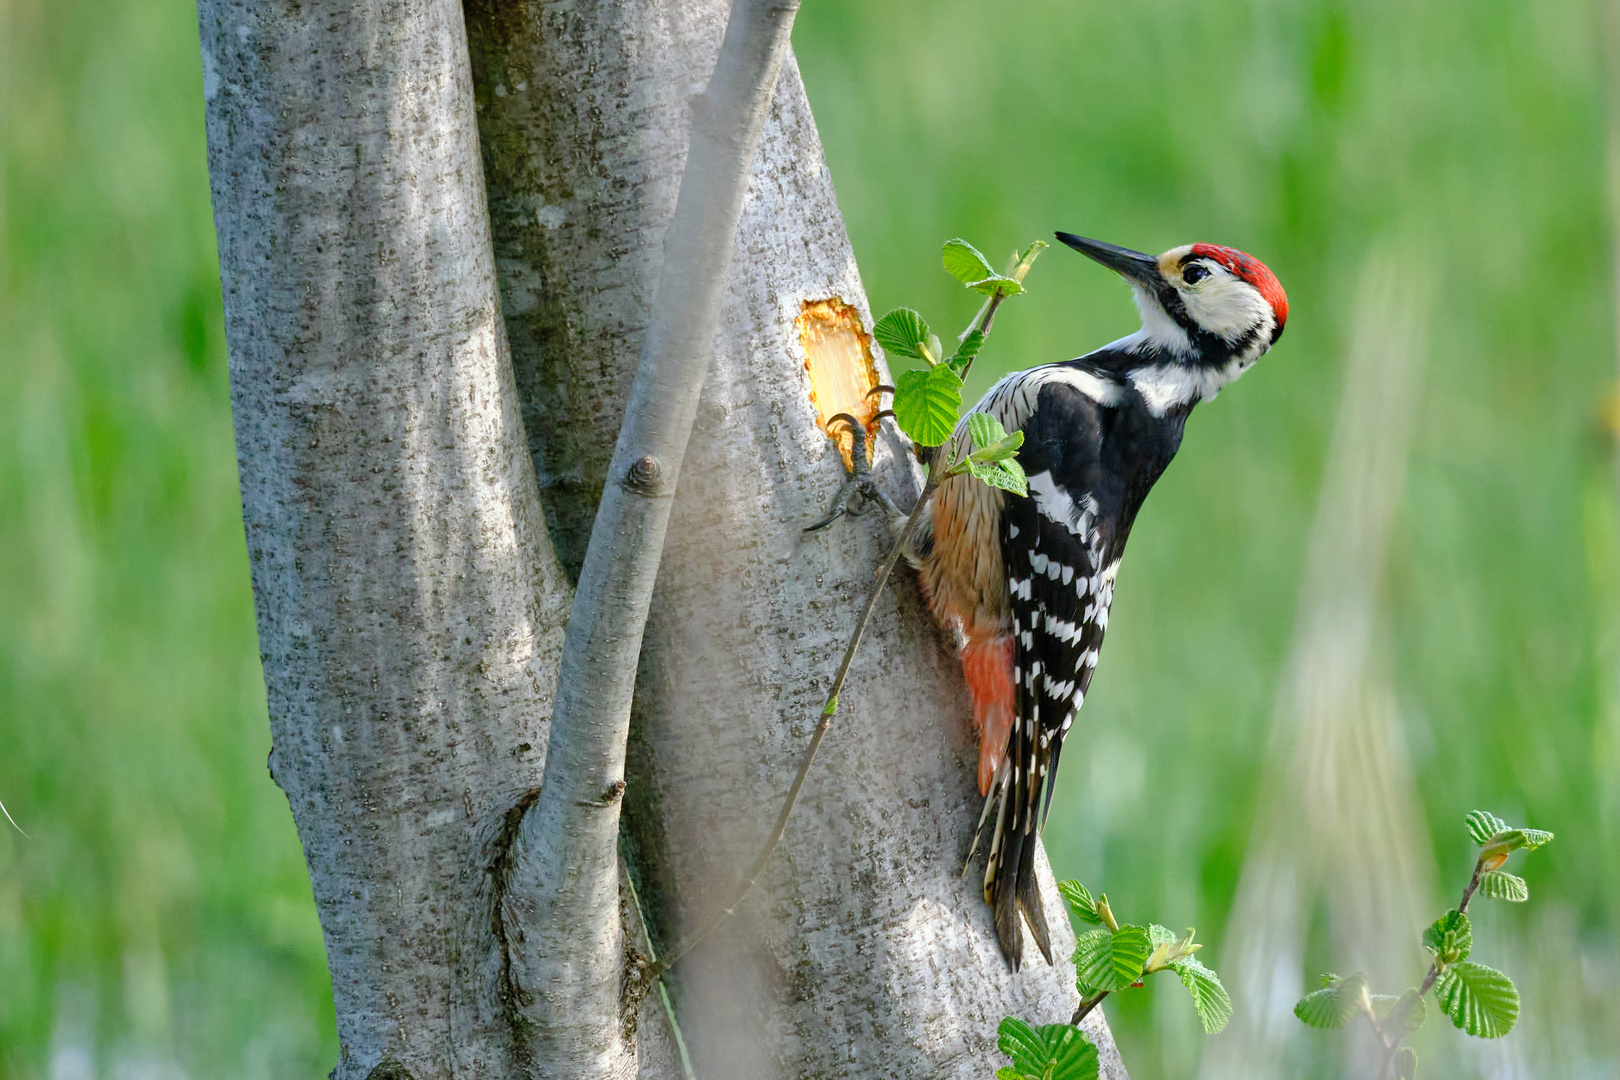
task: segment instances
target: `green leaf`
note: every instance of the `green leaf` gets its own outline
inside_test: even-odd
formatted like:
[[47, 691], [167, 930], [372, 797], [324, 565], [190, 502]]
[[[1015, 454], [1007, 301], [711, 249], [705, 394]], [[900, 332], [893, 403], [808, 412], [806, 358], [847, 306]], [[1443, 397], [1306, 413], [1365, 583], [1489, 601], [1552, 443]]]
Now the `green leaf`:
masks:
[[1456, 908], [1442, 916], [1423, 933], [1422, 940], [1425, 948], [1445, 964], [1452, 964], [1467, 958], [1471, 949], [1471, 925], [1467, 916]]
[[1094, 926], [1102, 926], [1102, 919], [1095, 911], [1095, 902], [1083, 884], [1076, 880], [1066, 880], [1058, 883], [1058, 890], [1065, 901], [1071, 913], [1083, 923]]
[[1170, 964], [1192, 997], [1195, 1008], [1206, 1034], [1215, 1034], [1223, 1030], [1233, 1015], [1231, 1000], [1215, 972], [1196, 959], [1190, 956]]
[[1409, 1033], [1417, 1030], [1427, 1020], [1427, 1004], [1416, 988], [1410, 988], [1399, 997], [1384, 995], [1371, 995], [1375, 1015], [1391, 1022], [1402, 1030]]
[[968, 463], [969, 470], [976, 478], [990, 486], [1015, 493], [1021, 496], [1027, 496], [1027, 477], [1021, 465], [1015, 460], [1010, 458], [1000, 462], [981, 462], [970, 457]]
[[1150, 924], [1147, 929], [1150, 943], [1156, 948], [1161, 945], [1173, 943], [1179, 940], [1176, 934], [1168, 928], [1158, 924]]
[[[1096, 1080], [1099, 1074], [1097, 1049], [1079, 1028], [1064, 1024], [1045, 1025], [1036, 1029], [1015, 1017], [1006, 1017], [998, 1027], [998, 1047], [1003, 1054], [1012, 1059], [1016, 1074], [1050, 1080]], [[1002, 1071], [998, 1071], [998, 1080], [1002, 1079]]]
[[1366, 975], [1360, 972], [1344, 977], [1324, 976], [1325, 987], [1304, 996], [1294, 1007], [1296, 1017], [1309, 1026], [1322, 1029], [1342, 1029], [1359, 1010], [1361, 999], [1366, 993]]
[[1000, 275], [994, 275], [981, 281], [970, 283], [969, 288], [988, 295], [997, 293], [1007, 296], [1015, 295], [1023, 291], [1023, 287], [1019, 282], [1012, 278]]
[[1503, 845], [1508, 852], [1521, 849], [1533, 850], [1553, 840], [1554, 834], [1543, 830], [1527, 829], [1510, 829], [1505, 832], [1498, 834], [1494, 841], [1495, 845]]
[[1513, 983], [1505, 974], [1477, 963], [1461, 962], [1449, 967], [1441, 973], [1433, 987], [1442, 1010], [1458, 1028], [1471, 1035], [1484, 1038], [1499, 1038], [1510, 1032], [1518, 1016], [1520, 1004], [1518, 993]]
[[971, 460], [984, 463], [1003, 462], [1012, 459], [1024, 442], [1024, 435], [1022, 431], [1007, 433], [996, 418], [986, 413], [974, 412], [967, 416], [967, 429], [972, 443]]
[[1082, 936], [1077, 943], [1075, 957], [1078, 989], [1084, 997], [1105, 989], [1111, 992], [1127, 989], [1140, 978], [1151, 950], [1147, 932], [1143, 927], [1126, 924], [1113, 933], [1105, 928], [1092, 931]]
[[996, 274], [983, 254], [966, 241], [959, 238], [948, 241], [943, 247], [942, 262], [944, 269], [965, 285], [972, 285]]
[[1465, 823], [1471, 838], [1481, 847], [1490, 843], [1497, 834], [1507, 830], [1506, 823], [1491, 813], [1481, 810], [1474, 810], [1466, 816]]
[[981, 330], [974, 329], [963, 338], [954, 354], [947, 362], [952, 369], [960, 376], [965, 374], [966, 370], [982, 349], [986, 336]]
[[916, 359], [929, 359], [924, 354], [923, 346], [931, 335], [928, 325], [916, 311], [900, 307], [882, 317], [873, 328], [873, 337], [890, 356], [904, 356]]
[[1418, 1058], [1416, 1053], [1411, 1047], [1401, 1047], [1393, 1059], [1393, 1074], [1396, 1080], [1414, 1080], [1416, 1073]]
[[998, 420], [993, 416], [984, 412], [971, 412], [966, 418], [966, 429], [971, 441], [973, 452], [979, 452], [1005, 438], [1007, 434]]
[[947, 366], [942, 365], [925, 370], [902, 371], [896, 378], [893, 407], [897, 424], [916, 443], [923, 446], [937, 446], [946, 442], [952, 434], [961, 402], [962, 380]]
[[[1023, 1074], [1013, 1067], [1008, 1066], [998, 1069], [996, 1073], [996, 1080], [1026, 1080], [1025, 1074]], [[1031, 1078], [1031, 1080], [1038, 1080], [1038, 1078]]]
[[1018, 280], [995, 272], [983, 254], [964, 240], [954, 239], [945, 244], [942, 253], [943, 267], [967, 287], [984, 294], [1000, 293], [1004, 295], [1012, 295], [1022, 291], [1022, 286]]
[[1525, 902], [1528, 898], [1528, 888], [1524, 880], [1516, 875], [1502, 870], [1492, 870], [1481, 875], [1478, 891], [1484, 897], [1512, 902]]

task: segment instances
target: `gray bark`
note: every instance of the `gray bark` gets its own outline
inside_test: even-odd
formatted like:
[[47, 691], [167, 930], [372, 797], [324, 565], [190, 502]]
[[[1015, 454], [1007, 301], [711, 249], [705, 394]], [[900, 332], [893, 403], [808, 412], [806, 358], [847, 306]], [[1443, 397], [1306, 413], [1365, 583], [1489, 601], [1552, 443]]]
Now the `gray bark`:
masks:
[[[532, 462], [537, 460], [563, 550], [582, 554], [642, 337], [690, 125], [685, 103], [712, 71], [726, 5], [536, 3], [469, 12], [475, 32], [507, 323], [521, 344], [514, 384], [496, 292], [461, 9], [447, 0], [387, 0], [358, 7], [333, 0], [200, 0], [211, 173], [224, 288], [245, 517], [275, 747], [271, 765], [298, 822], [327, 943], [342, 1045], [337, 1078], [508, 1076], [532, 1072], [522, 1013], [536, 1006], [516, 937], [548, 927], [509, 919], [532, 899], [511, 847], [540, 784], [569, 589], [546, 536]], [[871, 323], [796, 70], [789, 61], [751, 173], [716, 350], [671, 522], [639, 674], [628, 793], [633, 857], [661, 941], [709, 915], [768, 831], [887, 533], [871, 521], [802, 539], [843, 475], [836, 449], [815, 424], [795, 324], [803, 301], [841, 297]], [[906, 578], [885, 599], [802, 807], [776, 860], [734, 921], [676, 972], [673, 989], [704, 1080], [734, 1075], [984, 1076], [996, 1067], [995, 1024], [1009, 1012], [1037, 1023], [1066, 1019], [1077, 1001], [1067, 967], [1006, 972], [978, 889], [958, 875], [977, 807], [961, 679]], [[915, 491], [912, 467], [892, 439], [878, 448], [877, 467]], [[669, 1075], [668, 1041], [637, 1039], [642, 1073]], [[646, 1036], [656, 995], [617, 1022]], [[1109, 1076], [1123, 1077], [1096, 1013]]]
[[664, 239], [665, 264], [580, 576], [576, 600], [565, 636], [546, 770], [539, 798], [524, 817], [513, 860], [509, 913], [525, 927], [513, 951], [514, 975], [533, 993], [523, 1012], [533, 1024], [532, 1061], [538, 1076], [627, 1076], [635, 1073], [635, 1052], [619, 1018], [624, 953], [617, 900], [619, 888], [618, 838], [631, 705], [641, 642], [693, 419], [716, 338], [716, 324], [751, 160], [785, 55], [798, 0], [735, 0], [712, 78], [697, 107], [679, 198]]
[[342, 1054], [335, 1076], [512, 1076], [517, 1070], [497, 894], [511, 838], [508, 810], [527, 805], [540, 778], [568, 588], [551, 552], [521, 431], [494, 279], [461, 11], [455, 0], [353, 5], [343, 0], [203, 0], [199, 3], [212, 185], [223, 283], [244, 513], [273, 736], [272, 773], [287, 795], [306, 852], [332, 973]]
[[[722, 904], [767, 832], [819, 713], [820, 700], [889, 536], [879, 522], [848, 524], [807, 540], [799, 530], [818, 517], [843, 476], [837, 450], [815, 423], [796, 323], [804, 302], [839, 297], [872, 323], [796, 67], [784, 71], [753, 168], [717, 343], [675, 505], [641, 662], [626, 808], [639, 876], [666, 944]], [[962, 680], [906, 576], [885, 598], [799, 815], [765, 877], [731, 923], [674, 972], [675, 1000], [701, 1076], [986, 1076], [1002, 1063], [994, 1048], [996, 1023], [1011, 1012], [1038, 1024], [1066, 1020], [1077, 1003], [1070, 969], [1031, 965], [1016, 979], [1005, 970], [978, 887], [959, 876], [978, 808]], [[726, 5], [724, 3], [468, 6], [498, 260], [524, 409], [559, 551], [577, 551], [605, 470], [661, 261], [655, 238], [668, 220], [687, 127], [686, 99], [712, 66]], [[918, 486], [909, 460], [890, 436], [876, 454], [899, 494]], [[1093, 1014], [1114, 1076], [1123, 1076], [1100, 1013]], [[1060, 951], [1073, 940], [1057, 926]]]

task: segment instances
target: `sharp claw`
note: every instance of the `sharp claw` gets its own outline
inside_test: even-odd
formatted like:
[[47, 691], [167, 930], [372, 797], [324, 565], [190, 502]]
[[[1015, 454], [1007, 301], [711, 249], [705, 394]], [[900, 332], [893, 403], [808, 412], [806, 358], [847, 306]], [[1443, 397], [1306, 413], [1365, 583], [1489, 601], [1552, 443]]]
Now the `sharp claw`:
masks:
[[[865, 514], [873, 503], [880, 506], [891, 516], [900, 515], [891, 500], [878, 489], [871, 477], [871, 470], [866, 457], [866, 429], [852, 414], [838, 413], [826, 421], [829, 429], [840, 421], [849, 427], [852, 441], [851, 466], [848, 477], [840, 487], [825, 518], [803, 529], [806, 534], [827, 528], [842, 516], [858, 517]], [[851, 503], [858, 495], [860, 499], [852, 509]]]

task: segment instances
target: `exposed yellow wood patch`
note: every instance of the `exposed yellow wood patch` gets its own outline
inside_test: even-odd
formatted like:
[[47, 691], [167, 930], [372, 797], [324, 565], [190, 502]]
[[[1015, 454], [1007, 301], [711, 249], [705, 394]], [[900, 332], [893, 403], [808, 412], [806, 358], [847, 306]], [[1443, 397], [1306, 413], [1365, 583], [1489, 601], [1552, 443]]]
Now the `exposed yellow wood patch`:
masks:
[[869, 393], [879, 382], [871, 347], [871, 337], [863, 330], [858, 311], [838, 298], [804, 302], [797, 324], [809, 374], [811, 400], [817, 411], [818, 426], [836, 440], [848, 468], [852, 463], [852, 435], [842, 422], [829, 429], [829, 420], [840, 413], [847, 413], [857, 418], [867, 431], [867, 455], [870, 462], [877, 430], [878, 396]]

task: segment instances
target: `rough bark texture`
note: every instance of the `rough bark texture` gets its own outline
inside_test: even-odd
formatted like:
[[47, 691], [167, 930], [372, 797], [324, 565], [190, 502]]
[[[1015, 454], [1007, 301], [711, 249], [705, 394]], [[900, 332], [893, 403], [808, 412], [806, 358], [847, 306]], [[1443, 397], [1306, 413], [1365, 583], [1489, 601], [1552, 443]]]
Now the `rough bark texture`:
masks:
[[552, 556], [521, 431], [495, 285], [460, 6], [452, 0], [353, 5], [343, 0], [202, 0], [200, 7], [210, 165], [223, 281], [244, 511], [274, 743], [271, 771], [288, 796], [309, 863], [332, 973], [342, 1054], [334, 1076], [513, 1076], [521, 1065], [511, 1025], [513, 995], [497, 901], [516, 821], [539, 781], [568, 587]]
[[665, 262], [565, 633], [545, 774], [536, 804], [525, 813], [513, 857], [510, 913], [524, 926], [512, 951], [513, 972], [534, 992], [522, 1011], [532, 1024], [531, 1049], [535, 1076], [633, 1076], [637, 1059], [618, 1017], [626, 965], [617, 901], [620, 885], [618, 841], [630, 716], [641, 644], [688, 441], [713, 350], [737, 225], [758, 138], [780, 74], [799, 0], [735, 0], [712, 76], [698, 103], [676, 209], [664, 236]]
[[[870, 317], [797, 70], [785, 69], [757, 157], [737, 241], [722, 328], [678, 493], [642, 659], [627, 797], [636, 866], [665, 942], [708, 915], [726, 895], [766, 834], [819, 713], [820, 698], [889, 535], [879, 521], [844, 523], [825, 535], [802, 537], [843, 478], [837, 447], [817, 428], [795, 324], [804, 302], [840, 297]], [[734, 920], [674, 973], [677, 1006], [703, 1080], [737, 1076], [985, 1076], [996, 1067], [995, 1026], [1009, 1012], [1038, 1023], [1066, 1020], [1077, 1003], [1070, 969], [1033, 964], [1016, 978], [1005, 970], [977, 884], [960, 876], [978, 806], [960, 671], [938, 639], [908, 575], [883, 603], [800, 811], [777, 858]], [[726, 5], [713, 0], [694, 4], [468, 4], [499, 267], [521, 393], [559, 550], [578, 551], [605, 469], [661, 259], [655, 243], [668, 219], [689, 121], [684, 101], [711, 69]], [[891, 438], [876, 453], [898, 489], [916, 490], [910, 463]], [[1099, 1013], [1094, 1014], [1111, 1076], [1123, 1076]], [[1066, 956], [1072, 939], [1060, 923], [1057, 946]]]

